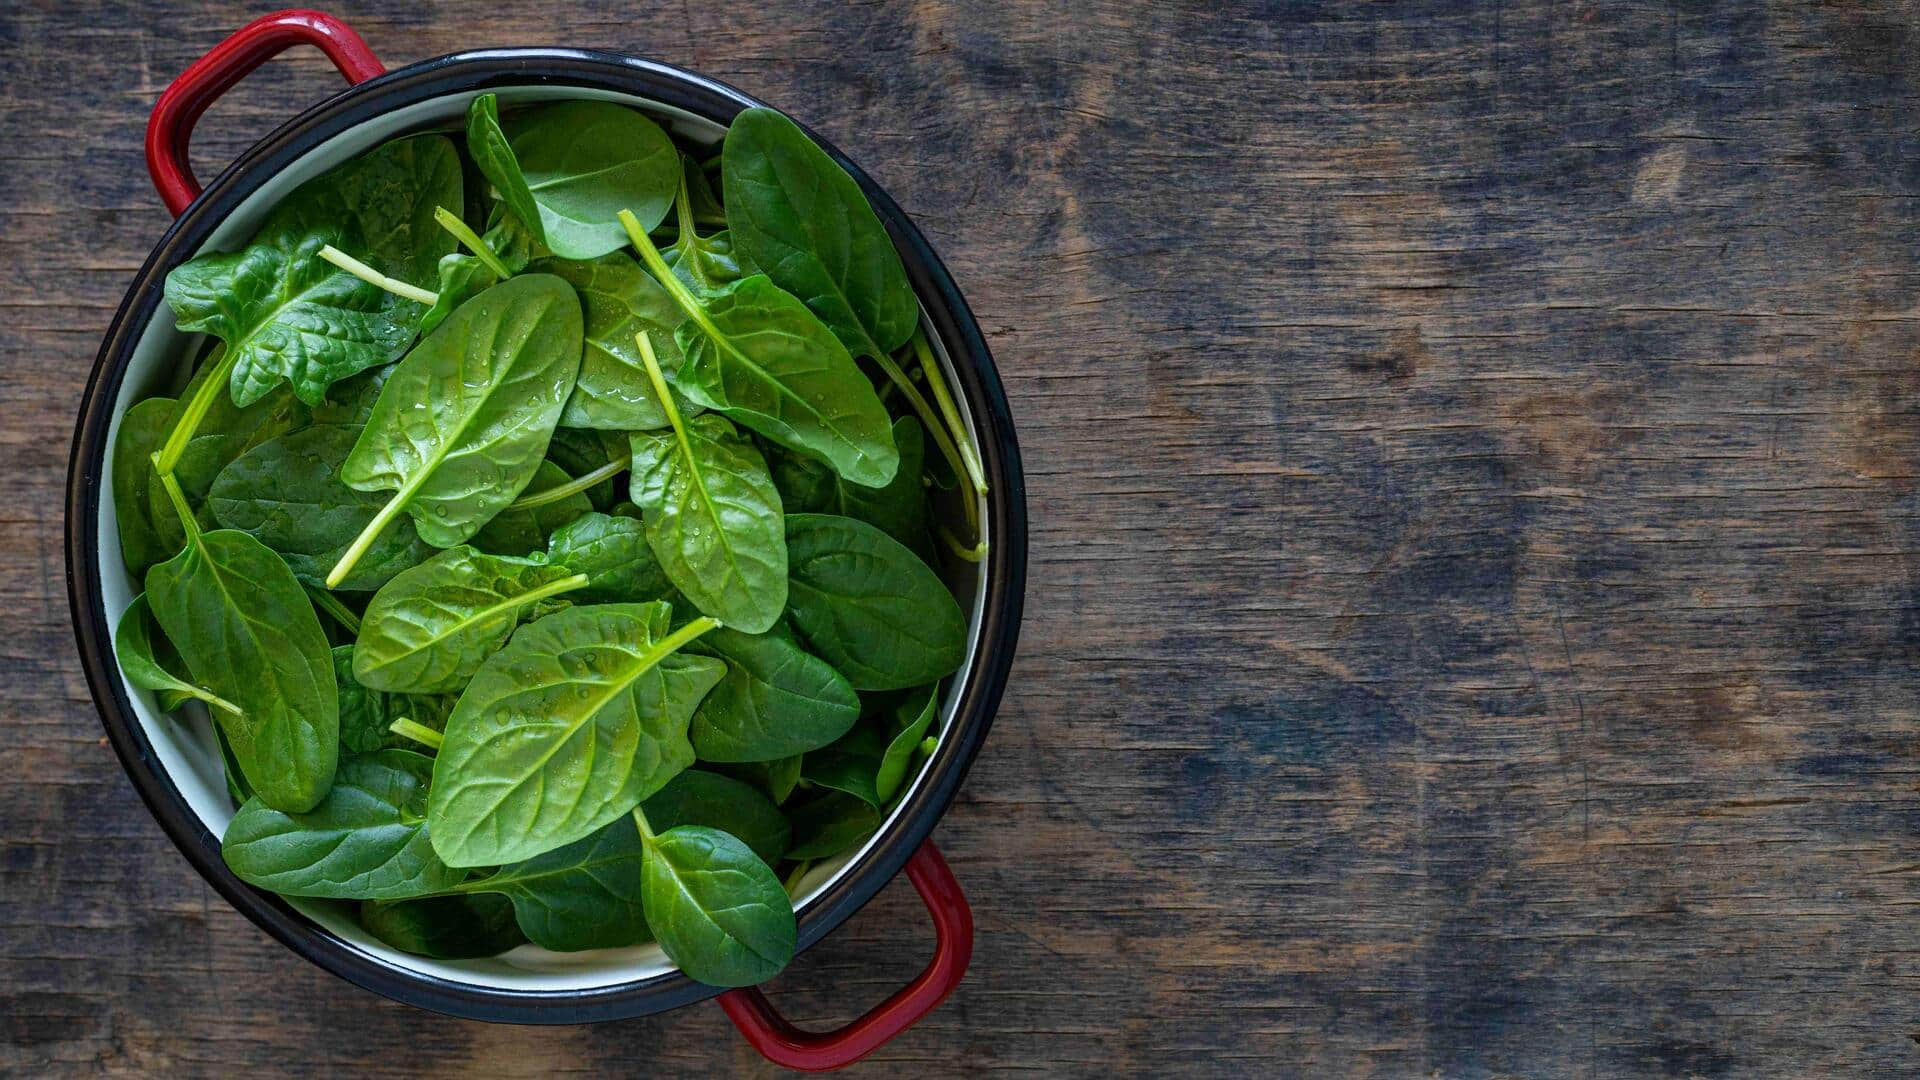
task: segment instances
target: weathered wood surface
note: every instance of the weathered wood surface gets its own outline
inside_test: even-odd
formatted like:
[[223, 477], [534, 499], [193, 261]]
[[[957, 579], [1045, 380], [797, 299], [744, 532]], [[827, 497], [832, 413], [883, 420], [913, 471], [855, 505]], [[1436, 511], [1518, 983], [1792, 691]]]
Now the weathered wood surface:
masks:
[[[943, 1010], [875, 1057], [867, 1075], [1007, 1069], [1055, 1074], [1731, 1075], [1920, 1070], [1920, 617], [1913, 597], [1920, 549], [1920, 73], [1916, 4], [1218, 3], [623, 4], [543, 0], [508, 5], [336, 4], [390, 63], [486, 44], [558, 41], [623, 49], [707, 71], [795, 111], [865, 164], [929, 232], [987, 327], [1020, 424], [1035, 542], [1023, 646], [995, 733], [938, 837], [974, 901], [980, 936], [972, 974]], [[69, 636], [58, 519], [73, 408], [112, 308], [165, 221], [140, 159], [144, 116], [168, 79], [260, 6], [168, 0], [123, 5], [12, 0], [0, 12], [0, 764], [0, 1068], [20, 1073], [530, 1075], [569, 1072], [769, 1073], [709, 1006], [591, 1029], [531, 1030], [452, 1022], [381, 1001], [294, 959], [210, 893], [151, 822], [102, 740]], [[910, 889], [900, 883], [776, 983], [778, 1004], [805, 1023], [845, 1020], [918, 969], [930, 937]], [[317, 55], [291, 54], [212, 110], [194, 147], [204, 173], [332, 86]]]

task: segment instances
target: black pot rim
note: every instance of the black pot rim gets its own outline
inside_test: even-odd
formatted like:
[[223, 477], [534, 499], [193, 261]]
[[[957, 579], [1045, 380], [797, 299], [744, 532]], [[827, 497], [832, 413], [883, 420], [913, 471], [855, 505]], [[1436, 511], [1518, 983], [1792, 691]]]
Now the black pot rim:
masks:
[[[164, 274], [190, 257], [242, 199], [314, 146], [360, 123], [407, 104], [445, 95], [508, 86], [572, 86], [640, 95], [725, 124], [741, 109], [763, 104], [732, 87], [672, 66], [613, 53], [565, 48], [501, 48], [457, 53], [420, 62], [366, 81], [308, 109], [243, 153], [170, 225], [141, 269], [111, 323], [83, 397], [70, 459], [66, 512], [67, 584], [82, 665], [109, 739], [137, 790], [169, 837], [206, 880], [249, 919], [301, 956], [350, 982], [406, 1004], [468, 1019], [518, 1023], [579, 1023], [639, 1017], [712, 997], [721, 992], [675, 972], [631, 983], [583, 990], [537, 991], [501, 989], [440, 978], [391, 964], [328, 932], [275, 895], [254, 889], [233, 876], [220, 857], [218, 841], [187, 805], [139, 724], [114, 663], [96, 542], [108, 432], [134, 346], [159, 308]], [[1014, 655], [1024, 596], [1027, 527], [1023, 476], [1008, 403], [980, 329], [942, 262], [893, 200], [829, 142], [808, 131], [860, 184], [896, 243], [919, 298], [950, 355], [979, 432], [979, 452], [991, 487], [985, 511], [993, 540], [983, 571], [987, 588], [974, 660], [961, 691], [952, 734], [938, 749], [927, 773], [880, 841], [800, 914], [799, 947], [804, 950], [841, 925], [897, 874], [949, 806], [986, 737]]]

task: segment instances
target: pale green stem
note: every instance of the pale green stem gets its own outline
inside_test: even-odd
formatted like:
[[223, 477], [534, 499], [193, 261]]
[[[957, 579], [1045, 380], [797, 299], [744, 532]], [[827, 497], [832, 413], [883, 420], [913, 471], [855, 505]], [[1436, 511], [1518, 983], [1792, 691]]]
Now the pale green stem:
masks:
[[361, 620], [336, 597], [329, 592], [309, 585], [303, 585], [312, 600], [319, 609], [324, 611], [356, 638], [360, 635]]
[[657, 361], [657, 356], [645, 331], [636, 334], [636, 339], [648, 377], [661, 403], [685, 458], [689, 463], [694, 460], [681, 418]]
[[394, 721], [389, 728], [391, 732], [425, 745], [436, 751], [441, 748], [444, 738], [443, 734], [416, 722], [409, 718], [401, 718]]
[[211, 407], [217, 394], [229, 392], [230, 377], [240, 353], [223, 345], [220, 357], [180, 414], [166, 441], [153, 459], [156, 470], [163, 475], [170, 474]]
[[636, 217], [629, 210], [621, 210], [618, 216], [632, 243], [644, 263], [687, 315], [698, 327], [718, 343], [723, 337], [698, 301], [667, 265], [658, 249], [640, 226]]
[[798, 887], [801, 881], [813, 865], [813, 860], [801, 860], [789, 874], [784, 883], [784, 889], [790, 898], [796, 896]]
[[[201, 532], [195, 517], [174, 474], [170, 471], [162, 471], [159, 476], [164, 489], [185, 531], [189, 545], [196, 547], [201, 546]], [[159, 456], [157, 452], [152, 456], [157, 469]]]
[[644, 845], [651, 846], [655, 836], [643, 811], [640, 807], [636, 806], [632, 812], [632, 815]]
[[[934, 440], [957, 478], [968, 476], [967, 467], [932, 407], [891, 357], [883, 353], [872, 357], [890, 379], [908, 399], [930, 437]], [[977, 500], [970, 497], [961, 500], [970, 530], [977, 534], [979, 530]]]
[[237, 717], [244, 716], [243, 710], [236, 705], [214, 694], [210, 691], [193, 684], [183, 684], [187, 693], [196, 699], [210, 706], [219, 708]]
[[924, 331], [916, 330], [912, 344], [954, 441], [961, 453], [976, 492], [982, 496], [987, 494], [988, 488], [977, 451], [971, 442], [941, 373], [939, 364], [933, 356]]
[[560, 501], [577, 493], [585, 491], [627, 469], [631, 462], [630, 455], [624, 455], [564, 484], [529, 494], [524, 494], [502, 512], [530, 509]]
[[438, 302], [438, 294], [385, 275], [363, 262], [329, 245], [324, 245], [318, 254], [322, 259], [343, 270], [386, 291], [415, 302], [431, 306]]
[[931, 757], [937, 748], [938, 744], [938, 738], [934, 736], [927, 736], [919, 745], [919, 750], [922, 756]]
[[400, 490], [374, 517], [353, 542], [328, 574], [325, 583], [328, 589], [335, 588], [350, 574], [357, 563], [388, 525], [403, 511], [413, 492], [412, 486]]
[[936, 530], [941, 538], [956, 556], [970, 563], [980, 563], [989, 549], [984, 537], [971, 547], [963, 545], [953, 535], [943, 523]]
[[449, 232], [502, 281], [513, 276], [504, 263], [478, 235], [458, 217], [443, 207], [435, 207], [435, 220]]

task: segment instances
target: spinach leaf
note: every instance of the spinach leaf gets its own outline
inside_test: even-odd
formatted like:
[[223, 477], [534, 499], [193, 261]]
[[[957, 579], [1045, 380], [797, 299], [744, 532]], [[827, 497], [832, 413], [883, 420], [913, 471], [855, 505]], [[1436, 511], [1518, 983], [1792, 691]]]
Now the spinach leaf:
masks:
[[353, 673], [354, 646], [342, 645], [331, 650], [340, 714], [340, 742], [347, 751], [368, 754], [395, 746], [398, 738], [389, 730], [393, 721], [411, 714], [401, 696], [369, 688], [361, 684]]
[[539, 210], [524, 174], [499, 121], [497, 95], [484, 93], [470, 103], [467, 116], [466, 137], [469, 154], [490, 183], [506, 208], [536, 240], [544, 241]]
[[513, 904], [506, 896], [478, 893], [392, 902], [368, 901], [359, 910], [360, 924], [379, 941], [404, 952], [445, 960], [471, 959], [495, 956], [528, 941], [517, 925]]
[[646, 539], [645, 528], [639, 520], [596, 513], [587, 513], [551, 535], [546, 553], [550, 562], [588, 576], [588, 584], [579, 591], [578, 598], [583, 601], [618, 602], [640, 602], [665, 598], [673, 589]]
[[753, 786], [724, 775], [690, 768], [676, 776], [641, 805], [650, 827], [664, 831], [683, 825], [704, 825], [720, 830], [742, 841], [770, 866], [777, 866], [790, 840], [790, 826], [777, 807]]
[[366, 370], [332, 385], [323, 401], [311, 409], [310, 420], [317, 425], [341, 425], [355, 427], [363, 427], [372, 414], [373, 407], [394, 365], [390, 364]]
[[754, 785], [769, 796], [775, 804], [784, 806], [800, 782], [803, 755], [796, 754], [788, 757], [765, 761], [718, 765], [719, 770], [726, 774]]
[[708, 414], [683, 421], [669, 402], [670, 432], [633, 434], [631, 497], [642, 509], [646, 537], [669, 581], [701, 611], [749, 633], [763, 632], [777, 622], [787, 603], [787, 552], [779, 497], [761, 453], [723, 417]]
[[893, 421], [892, 436], [900, 455], [900, 466], [892, 481], [880, 489], [846, 482], [817, 460], [792, 454], [780, 454], [772, 463], [774, 479], [788, 513], [820, 513], [841, 515], [868, 522], [911, 549], [927, 538], [926, 499], [922, 483], [924, 452], [924, 428], [914, 416], [904, 416]]
[[[631, 452], [626, 432], [619, 432], [561, 427], [556, 429], [548, 450], [547, 459], [560, 467], [570, 476], [578, 477], [600, 471], [617, 460], [627, 460]], [[626, 485], [617, 483], [617, 475], [589, 487], [586, 492], [594, 510], [607, 511], [624, 498]]]
[[678, 390], [699, 404], [721, 412], [787, 448], [823, 458], [849, 481], [878, 487], [891, 481], [900, 461], [891, 439], [890, 420], [874, 389], [846, 349], [807, 307], [760, 273], [696, 296], [674, 274], [629, 214], [629, 236], [648, 267], [688, 317], [675, 333], [685, 359], [675, 381]]
[[[585, 492], [575, 492], [562, 498], [526, 508], [510, 507], [499, 512], [474, 535], [470, 543], [480, 550], [496, 554], [525, 555], [544, 548], [551, 534], [592, 510], [592, 502]], [[548, 460], [539, 463], [534, 479], [527, 487], [525, 495], [570, 484], [572, 479], [565, 470]]]
[[221, 843], [225, 864], [245, 882], [286, 895], [346, 899], [400, 899], [449, 889], [463, 881], [466, 872], [449, 868], [436, 857], [427, 837], [426, 804], [432, 762], [422, 755], [398, 749], [343, 757], [330, 792], [308, 812], [285, 814], [256, 799], [239, 808]]
[[958, 669], [966, 650], [966, 623], [956, 600], [937, 576], [909, 550], [871, 525], [844, 516], [801, 514], [786, 518], [790, 561], [790, 611], [794, 625], [811, 650], [847, 678], [857, 690], [901, 689], [936, 681]]
[[648, 430], [667, 426], [667, 417], [646, 374], [636, 342], [636, 334], [645, 333], [664, 363], [679, 363], [681, 356], [673, 334], [685, 317], [663, 288], [627, 255], [616, 251], [586, 263], [555, 259], [534, 263], [535, 271], [552, 273], [568, 281], [579, 292], [585, 311], [585, 348], [577, 384], [559, 420], [562, 427], [625, 431]]
[[786, 116], [766, 108], [749, 108], [735, 117], [724, 141], [722, 181], [733, 244], [778, 285], [802, 299], [855, 355], [884, 356], [907, 341], [919, 317], [918, 304], [894, 245], [856, 182]]
[[802, 778], [813, 786], [839, 791], [856, 797], [877, 809], [883, 805], [876, 782], [885, 748], [877, 732], [870, 727], [862, 726], [853, 729], [832, 745], [806, 753], [802, 767]]
[[788, 812], [794, 835], [786, 857], [792, 860], [821, 859], [832, 857], [857, 847], [878, 829], [881, 823], [881, 813], [867, 801], [843, 792], [830, 790], [795, 807]]
[[743, 986], [761, 983], [779, 972], [793, 958], [798, 930], [790, 901], [775, 873], [744, 842], [715, 828], [687, 824], [655, 834], [638, 818], [642, 823], [644, 908], [650, 928], [669, 958], [692, 978], [715, 986]]
[[193, 521], [174, 480], [166, 479], [189, 532], [181, 554], [150, 569], [145, 581], [152, 612], [198, 684], [238, 707], [238, 714], [216, 711], [248, 783], [266, 804], [287, 812], [303, 812], [318, 804], [332, 783], [338, 756], [338, 703], [327, 639], [311, 604], [281, 558], [250, 535], [229, 529], [203, 533]]
[[632, 945], [649, 939], [642, 901], [643, 848], [636, 830], [623, 817], [584, 838], [501, 869], [490, 876], [466, 883], [464, 891], [503, 894], [512, 902], [520, 929], [537, 945], [559, 952]]
[[150, 456], [159, 449], [172, 427], [178, 403], [170, 398], [150, 398], [134, 404], [123, 414], [116, 432], [112, 454], [112, 494], [123, 560], [130, 574], [137, 579], [143, 576], [148, 568], [174, 554], [178, 545], [168, 546], [160, 534], [148, 496], [149, 478], [155, 476]]
[[458, 691], [507, 640], [524, 609], [540, 600], [585, 586], [587, 579], [544, 560], [489, 555], [461, 545], [397, 575], [369, 601], [355, 647], [354, 676], [370, 689], [422, 694]]
[[704, 618], [670, 633], [668, 603], [575, 606], [518, 629], [506, 647], [482, 664], [450, 717], [436, 764], [430, 811], [435, 847], [452, 866], [488, 866], [528, 858], [590, 834], [622, 816], [693, 762], [685, 728], [700, 700], [721, 677], [723, 665], [709, 658], [675, 653], [715, 624]]
[[126, 679], [136, 686], [159, 693], [168, 692], [172, 697], [171, 712], [187, 699], [196, 699], [230, 714], [239, 714], [239, 708], [222, 698], [173, 674], [165, 662], [178, 659], [163, 638], [156, 641], [152, 635], [150, 607], [144, 593], [135, 598], [123, 614], [116, 628], [114, 642], [116, 658]]
[[[359, 435], [359, 428], [330, 424], [317, 424], [266, 441], [227, 464], [211, 485], [207, 506], [221, 526], [247, 532], [281, 554], [297, 579], [317, 586], [387, 501], [384, 496], [347, 487], [340, 473]], [[397, 574], [437, 553], [421, 539], [408, 519], [380, 533], [339, 587], [356, 591], [376, 590]]]
[[410, 512], [419, 535], [434, 546], [449, 547], [466, 541], [525, 488], [539, 468], [559, 413], [573, 386], [581, 354], [581, 311], [571, 287], [552, 275], [523, 275], [494, 287], [465, 303], [403, 359], [386, 381], [370, 419], [342, 469], [342, 480], [355, 490], [396, 492], [328, 575], [328, 586], [336, 588], [391, 520], [403, 510]]
[[939, 700], [937, 688], [929, 686], [923, 696], [917, 695], [899, 707], [895, 715], [896, 729], [884, 752], [875, 779], [876, 794], [883, 805], [892, 799], [902, 788], [923, 737], [934, 720]]
[[217, 723], [213, 725], [213, 731], [221, 752], [224, 777], [229, 796], [236, 810], [254, 797], [254, 793], [246, 779], [223, 729]]
[[697, 293], [716, 289], [755, 272], [753, 266], [736, 251], [730, 233], [724, 230], [704, 239], [697, 234], [696, 220], [704, 213], [714, 220], [725, 220], [702, 171], [690, 158], [684, 160], [682, 181], [675, 203], [678, 221], [678, 232], [674, 246], [663, 253], [663, 257], [680, 279]]
[[697, 755], [703, 761], [724, 762], [764, 761], [784, 758], [829, 745], [846, 733], [859, 718], [860, 702], [848, 682], [826, 662], [806, 652], [785, 632], [751, 635], [723, 627], [705, 636], [696, 648], [726, 660], [727, 673], [700, 706], [693, 719], [689, 733]]
[[[205, 503], [212, 484], [225, 463], [235, 455], [236, 437], [225, 433], [198, 436], [187, 444], [176, 465], [173, 473], [194, 513], [196, 524], [203, 530], [218, 528], [217, 524]], [[148, 474], [148, 512], [162, 542], [169, 551], [177, 552], [186, 540], [185, 530], [158, 473], [149, 469]]]

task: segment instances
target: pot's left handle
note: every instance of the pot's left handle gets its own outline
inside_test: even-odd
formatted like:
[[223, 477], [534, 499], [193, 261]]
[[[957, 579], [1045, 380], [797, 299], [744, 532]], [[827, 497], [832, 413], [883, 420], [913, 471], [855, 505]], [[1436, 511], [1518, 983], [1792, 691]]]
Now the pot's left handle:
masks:
[[195, 62], [162, 93], [150, 117], [145, 144], [148, 165], [157, 190], [170, 212], [178, 216], [202, 191], [187, 160], [189, 141], [195, 122], [216, 99], [267, 60], [296, 44], [310, 44], [323, 51], [350, 83], [358, 83], [383, 73], [385, 68], [362, 39], [340, 20], [319, 11], [295, 9], [268, 14], [239, 29]]

